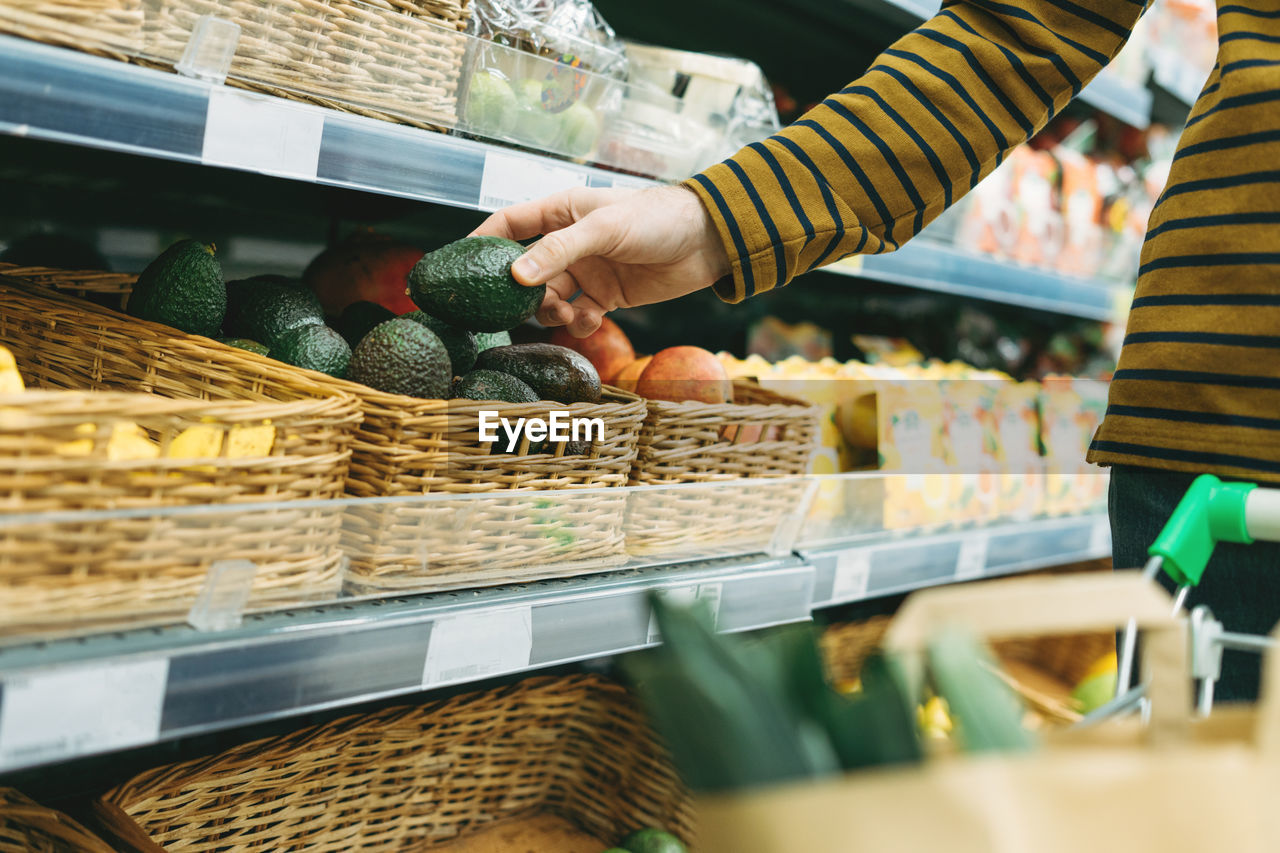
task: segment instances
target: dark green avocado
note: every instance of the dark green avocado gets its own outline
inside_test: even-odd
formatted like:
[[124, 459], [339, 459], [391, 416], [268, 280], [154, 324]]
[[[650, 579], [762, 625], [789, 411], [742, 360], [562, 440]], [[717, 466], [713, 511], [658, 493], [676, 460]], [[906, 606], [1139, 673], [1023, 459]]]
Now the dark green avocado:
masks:
[[540, 398], [526, 383], [513, 376], [493, 370], [477, 369], [466, 374], [454, 384], [453, 397], [481, 401], [502, 401], [512, 403], [528, 403], [537, 402]]
[[271, 357], [295, 366], [321, 372], [339, 378], [345, 378], [352, 353], [350, 347], [338, 332], [322, 324], [307, 324], [295, 328], [280, 335], [269, 353]]
[[471, 370], [477, 357], [477, 347], [475, 334], [447, 323], [420, 310], [401, 315], [423, 325], [435, 333], [444, 344], [449, 354], [451, 365], [455, 376], [464, 374]]
[[227, 310], [223, 328], [227, 336], [245, 338], [263, 343], [274, 350], [285, 333], [304, 325], [324, 325], [324, 313], [316, 295], [296, 280], [275, 276], [264, 276], [227, 282]]
[[190, 238], [171, 245], [142, 272], [132, 290], [127, 309], [130, 315], [146, 320], [162, 323], [185, 332], [212, 337], [218, 334], [227, 308], [227, 292], [220, 265], [214, 256], [214, 249]]
[[218, 337], [218, 341], [229, 346], [265, 356], [269, 354], [269, 348], [259, 342], [247, 339], [240, 338]]
[[453, 373], [446, 348], [434, 332], [411, 319], [398, 317], [378, 325], [362, 339], [352, 354], [347, 378], [385, 392], [423, 398], [447, 398]]
[[332, 325], [344, 338], [353, 349], [365, 335], [378, 325], [397, 316], [394, 312], [378, 303], [365, 300], [350, 303]]
[[460, 328], [475, 332], [499, 332], [511, 329], [533, 315], [541, 304], [546, 286], [525, 287], [516, 282], [510, 271], [511, 263], [526, 251], [519, 243], [492, 235], [465, 238], [424, 255], [409, 273], [409, 294], [416, 305], [430, 315]]
[[479, 353], [475, 367], [502, 372], [518, 378], [530, 386], [542, 400], [552, 400], [563, 403], [599, 402], [601, 394], [601, 381], [592, 363], [579, 353], [557, 345], [545, 343], [524, 343], [492, 348]]

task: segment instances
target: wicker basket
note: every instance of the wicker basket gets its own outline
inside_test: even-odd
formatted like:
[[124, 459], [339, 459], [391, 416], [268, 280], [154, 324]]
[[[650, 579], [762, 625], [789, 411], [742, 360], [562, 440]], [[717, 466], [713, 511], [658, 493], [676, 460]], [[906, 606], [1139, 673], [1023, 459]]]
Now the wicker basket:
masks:
[[238, 0], [152, 0], [147, 4], [143, 54], [148, 61], [170, 66], [180, 59], [198, 19], [211, 14], [239, 24], [240, 39], [228, 81], [246, 88], [344, 110], [428, 127], [451, 126], [456, 122], [457, 90], [466, 42], [461, 32], [468, 19], [467, 0]]
[[[249, 560], [257, 568], [247, 603], [252, 610], [335, 598], [341, 587], [340, 519], [335, 511], [314, 507], [255, 508], [249, 517], [227, 509], [236, 504], [331, 498], [339, 492], [349, 451], [347, 440], [354, 417], [349, 399], [337, 397], [281, 402], [175, 400], [154, 395], [104, 392], [30, 391], [0, 397], [0, 511], [8, 520], [0, 529], [0, 633], [57, 632], [175, 620], [190, 610], [216, 560]], [[210, 439], [211, 452], [197, 459], [168, 457], [189, 452], [174, 447], [174, 439], [190, 428]], [[221, 505], [207, 512], [154, 516], [138, 510], [204, 504]], [[157, 458], [127, 452], [126, 435]], [[16, 517], [20, 513], [42, 514], [28, 520]]]
[[[439, 437], [445, 452], [428, 475], [404, 469], [373, 487], [355, 470], [352, 477], [365, 495], [472, 495], [493, 493], [495, 497], [373, 502], [347, 512], [346, 541], [352, 560], [349, 574], [352, 593], [399, 590], [436, 590], [514, 582], [598, 571], [624, 562], [623, 529], [626, 494], [616, 488], [624, 485], [635, 457], [637, 436], [645, 415], [645, 403], [630, 393], [606, 387], [600, 403], [555, 407], [576, 418], [598, 418], [604, 423], [604, 440], [590, 443], [586, 454], [567, 454], [564, 441], [544, 453], [530, 454], [526, 443], [514, 456], [478, 440], [480, 410], [498, 411], [502, 418], [547, 417], [549, 404], [478, 403], [466, 400], [448, 400], [446, 421]], [[385, 453], [377, 457], [389, 463], [403, 463], [399, 457]], [[539, 496], [528, 493], [550, 490], [556, 494]]]
[[527, 679], [511, 686], [465, 695], [419, 707], [394, 708], [236, 747], [219, 755], [146, 772], [104, 795], [96, 810], [104, 825], [138, 850], [180, 850], [201, 853], [259, 850], [273, 852], [432, 849], [502, 819], [537, 813], [557, 813], [599, 838], [615, 840], [638, 826], [657, 825], [688, 838], [692, 828], [689, 796], [629, 694], [621, 687], [595, 676]]
[[[734, 386], [735, 403], [720, 405], [650, 401], [638, 444], [637, 459], [630, 476], [630, 485], [710, 483], [762, 478], [798, 478], [806, 473], [817, 446], [819, 408], [750, 383], [737, 382]], [[637, 557], [677, 554], [706, 556], [758, 548], [763, 534], [766, 543], [780, 518], [794, 512], [809, 485], [801, 478], [763, 488], [739, 487], [729, 496], [719, 489], [676, 489], [635, 494], [628, 510], [625, 542], [628, 553]]]
[[47, 287], [92, 301], [99, 305], [120, 310], [137, 277], [133, 274], [96, 271], [75, 271], [43, 267], [21, 266], [0, 262], [0, 275]]
[[0, 853], [113, 853], [113, 848], [68, 816], [35, 803], [16, 790], [9, 788], [0, 788]]
[[20, 0], [0, 0], [0, 32], [119, 59], [126, 59], [141, 49], [144, 18], [144, 0]]
[[[626, 485], [645, 411], [644, 402], [627, 393], [608, 388], [601, 404], [563, 407], [576, 417], [600, 417], [605, 423], [605, 440], [593, 443], [588, 454], [565, 456], [563, 443], [553, 454], [501, 454], [477, 440], [478, 411], [491, 408], [506, 417], [548, 414], [548, 404], [514, 405], [419, 399], [377, 391], [366, 386], [283, 365], [276, 361], [45, 291], [0, 279], [0, 343], [13, 342], [33, 355], [18, 366], [38, 384], [156, 391], [175, 397], [225, 396], [226, 388], [259, 388], [274, 393], [263, 377], [285, 377], [327, 393], [354, 396], [363, 418], [355, 431], [345, 493], [358, 498], [408, 497], [429, 494], [461, 495], [518, 490], [592, 490], [577, 497], [552, 499], [535, 514], [513, 511], [511, 500], [441, 502], [426, 506], [392, 502], [354, 509], [346, 514], [344, 544], [350, 553], [353, 592], [456, 588], [578, 574], [615, 565], [625, 560], [622, 531], [625, 502], [624, 494], [600, 494], [599, 489]], [[56, 284], [61, 290], [75, 285], [70, 275]]]

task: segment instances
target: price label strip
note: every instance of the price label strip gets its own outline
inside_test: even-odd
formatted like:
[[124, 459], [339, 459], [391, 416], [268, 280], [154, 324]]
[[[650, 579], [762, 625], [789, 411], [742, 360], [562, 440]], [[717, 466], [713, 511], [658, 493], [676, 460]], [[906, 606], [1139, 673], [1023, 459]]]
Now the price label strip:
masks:
[[960, 544], [954, 576], [955, 581], [969, 580], [981, 577], [985, 573], [989, 541], [989, 536], [986, 532], [968, 533]]
[[[723, 594], [723, 584], [719, 582], [667, 588], [658, 591], [666, 601], [677, 606], [688, 607], [698, 603], [704, 604], [711, 613], [713, 626], [718, 626], [718, 616]], [[655, 615], [650, 613], [646, 643], [654, 643], [660, 641], [661, 637]]]
[[312, 180], [316, 178], [325, 114], [319, 109], [219, 86], [210, 90], [201, 160], [207, 165], [224, 166], [275, 175]]
[[523, 156], [490, 150], [486, 154], [480, 189], [479, 208], [486, 211], [493, 211], [515, 204], [535, 200], [562, 190], [587, 186], [588, 175], [584, 171], [531, 156]]
[[5, 679], [0, 720], [0, 768], [63, 760], [93, 753], [151, 743], [158, 738], [168, 673], [168, 658], [64, 667], [25, 674], [19, 673]]
[[871, 552], [865, 549], [842, 551], [837, 555], [831, 600], [838, 603], [855, 601], [865, 599], [868, 593], [872, 565]]
[[531, 660], [532, 642], [531, 606], [441, 618], [433, 622], [425, 661], [422, 685], [426, 688], [467, 681], [503, 674], [527, 668]]
[[1096, 557], [1110, 556], [1112, 546], [1110, 525], [1108, 517], [1102, 517], [1094, 520], [1091, 525], [1088, 549], [1090, 554]]

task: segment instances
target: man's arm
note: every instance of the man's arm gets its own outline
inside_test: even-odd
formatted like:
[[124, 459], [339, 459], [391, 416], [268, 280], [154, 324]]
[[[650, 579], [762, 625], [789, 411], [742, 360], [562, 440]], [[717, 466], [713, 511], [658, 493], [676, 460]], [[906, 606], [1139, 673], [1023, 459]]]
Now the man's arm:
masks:
[[851, 254], [894, 251], [999, 164], [1005, 153], [1040, 130], [1120, 49], [1144, 7], [1136, 0], [956, 0], [946, 3], [938, 15], [887, 49], [864, 75], [773, 137], [753, 145], [685, 182], [702, 199], [729, 256], [733, 275], [715, 286], [721, 297], [733, 302], [787, 283], [796, 275]]

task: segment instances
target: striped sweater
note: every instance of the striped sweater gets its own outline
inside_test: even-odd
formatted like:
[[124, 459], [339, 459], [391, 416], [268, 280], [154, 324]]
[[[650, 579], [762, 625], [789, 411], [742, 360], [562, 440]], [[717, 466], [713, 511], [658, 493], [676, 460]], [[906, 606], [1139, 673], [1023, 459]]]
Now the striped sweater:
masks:
[[[888, 48], [864, 75], [774, 136], [687, 181], [709, 210], [732, 260], [732, 276], [716, 286], [721, 298], [735, 302], [783, 284], [799, 274], [852, 254], [895, 250], [1002, 162], [1007, 152], [1040, 129], [1117, 53], [1144, 8], [1140, 0], [948, 0], [938, 15]], [[1274, 0], [1219, 0], [1219, 59], [1187, 122], [1166, 187], [1152, 214], [1124, 345], [1111, 389], [1107, 414], [1089, 450], [1089, 460], [1101, 464], [1127, 464], [1280, 482], [1280, 9]]]

